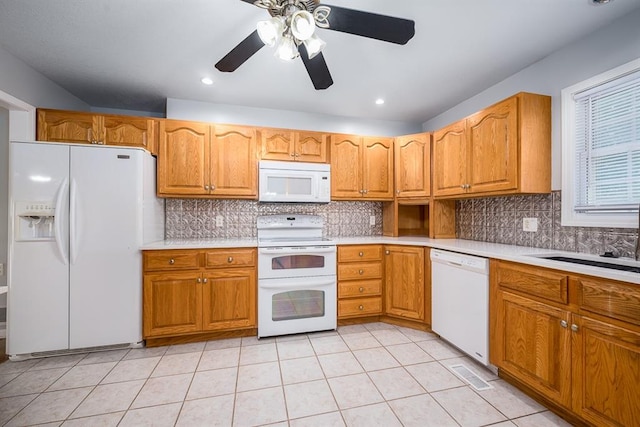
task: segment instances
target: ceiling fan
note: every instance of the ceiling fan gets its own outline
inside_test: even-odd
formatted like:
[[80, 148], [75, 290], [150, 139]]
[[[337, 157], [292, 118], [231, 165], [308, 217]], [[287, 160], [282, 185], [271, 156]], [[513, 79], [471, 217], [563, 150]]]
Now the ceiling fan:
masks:
[[321, 51], [325, 44], [315, 33], [315, 28], [322, 28], [398, 44], [406, 44], [415, 34], [414, 21], [410, 20], [323, 4], [318, 0], [241, 0], [267, 10], [271, 16], [269, 20], [257, 22], [257, 29], [242, 41], [215, 65], [218, 70], [232, 73], [265, 45], [276, 47], [276, 56], [285, 60], [292, 60], [299, 56], [302, 60], [315, 88], [319, 90], [328, 88], [334, 83]]

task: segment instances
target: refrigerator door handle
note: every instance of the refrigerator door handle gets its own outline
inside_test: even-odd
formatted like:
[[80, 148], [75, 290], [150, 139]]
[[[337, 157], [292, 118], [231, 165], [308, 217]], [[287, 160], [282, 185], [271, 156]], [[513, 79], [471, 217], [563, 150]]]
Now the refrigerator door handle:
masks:
[[63, 226], [66, 222], [63, 213], [63, 202], [65, 199], [65, 193], [68, 188], [68, 180], [66, 177], [61, 184], [58, 190], [55, 202], [55, 207], [54, 226], [55, 230], [54, 234], [56, 245], [65, 265], [69, 264], [67, 247], [66, 249], [64, 242], [65, 231]]
[[78, 214], [77, 191], [77, 185], [75, 179], [72, 179], [70, 186], [70, 196], [69, 225], [69, 238], [70, 260], [71, 264], [75, 263], [78, 253], [78, 242], [79, 238], [78, 221], [79, 212]]

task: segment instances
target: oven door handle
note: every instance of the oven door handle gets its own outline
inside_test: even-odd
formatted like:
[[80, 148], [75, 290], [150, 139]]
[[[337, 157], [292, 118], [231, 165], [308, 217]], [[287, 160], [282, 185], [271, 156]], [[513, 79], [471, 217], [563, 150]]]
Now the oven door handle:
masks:
[[298, 278], [301, 280], [287, 280], [284, 284], [282, 279], [277, 279], [273, 280], [269, 279], [265, 280], [259, 280], [259, 289], [281, 290], [292, 289], [309, 290], [307, 289], [323, 286], [331, 286], [336, 284], [335, 276], [327, 279], [315, 279], [307, 277]]
[[305, 247], [301, 249], [281, 248], [259, 248], [259, 253], [266, 254], [287, 254], [294, 255], [308, 253], [329, 253], [336, 252], [335, 246], [329, 246], [327, 247]]

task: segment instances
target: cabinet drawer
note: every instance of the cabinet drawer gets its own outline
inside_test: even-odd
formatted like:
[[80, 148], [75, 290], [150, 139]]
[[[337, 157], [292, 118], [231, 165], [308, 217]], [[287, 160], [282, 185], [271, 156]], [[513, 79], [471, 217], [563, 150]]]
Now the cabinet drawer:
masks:
[[338, 262], [350, 262], [369, 261], [382, 260], [382, 253], [383, 249], [381, 245], [358, 245], [356, 246], [342, 246], [338, 247]]
[[367, 279], [382, 278], [382, 262], [375, 262], [371, 263], [360, 263], [338, 264], [338, 280], [346, 280]]
[[362, 296], [370, 296], [381, 295], [382, 287], [382, 280], [368, 280], [364, 281], [358, 281], [338, 282], [338, 298]]
[[568, 279], [567, 275], [547, 269], [518, 264], [504, 263], [501, 262], [496, 275], [499, 286], [510, 289], [533, 296], [560, 303], [566, 304], [568, 301]]
[[370, 298], [365, 298], [342, 300], [338, 300], [338, 317], [347, 317], [382, 314], [382, 297], [372, 297]]
[[205, 254], [205, 266], [208, 268], [233, 267], [238, 267], [255, 266], [256, 251], [252, 249], [248, 249], [246, 250], [225, 250], [207, 251]]
[[200, 265], [198, 251], [181, 250], [179, 251], [146, 251], [143, 253], [144, 267], [144, 271], [178, 270], [198, 269]]
[[640, 286], [636, 285], [629, 285], [603, 280], [584, 278], [578, 278], [579, 299], [580, 309], [627, 322], [630, 322], [636, 325], [640, 325]]

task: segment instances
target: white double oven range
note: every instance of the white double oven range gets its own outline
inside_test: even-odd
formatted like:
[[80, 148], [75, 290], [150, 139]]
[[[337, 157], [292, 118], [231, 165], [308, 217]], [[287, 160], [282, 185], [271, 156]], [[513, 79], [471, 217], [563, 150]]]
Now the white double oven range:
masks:
[[271, 215], [257, 217], [258, 250], [258, 338], [265, 337], [337, 329], [337, 319], [336, 242], [322, 237], [323, 217], [315, 215]]

